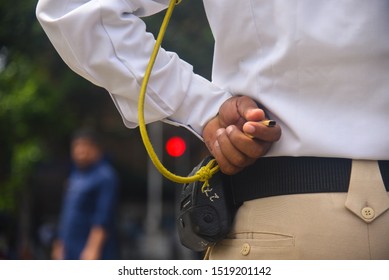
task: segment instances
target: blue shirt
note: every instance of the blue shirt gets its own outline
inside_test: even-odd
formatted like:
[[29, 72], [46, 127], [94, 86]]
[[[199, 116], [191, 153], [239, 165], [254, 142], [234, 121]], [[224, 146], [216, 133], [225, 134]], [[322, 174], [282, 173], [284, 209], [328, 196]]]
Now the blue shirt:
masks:
[[61, 215], [59, 236], [65, 246], [64, 259], [79, 259], [81, 253], [85, 245], [92, 227], [97, 226], [101, 226], [107, 231], [107, 239], [102, 254], [102, 259], [116, 259], [116, 253], [114, 231], [114, 222], [115, 208], [118, 190], [118, 181], [116, 173], [106, 160], [101, 160], [92, 166], [83, 170], [75, 168], [71, 173]]

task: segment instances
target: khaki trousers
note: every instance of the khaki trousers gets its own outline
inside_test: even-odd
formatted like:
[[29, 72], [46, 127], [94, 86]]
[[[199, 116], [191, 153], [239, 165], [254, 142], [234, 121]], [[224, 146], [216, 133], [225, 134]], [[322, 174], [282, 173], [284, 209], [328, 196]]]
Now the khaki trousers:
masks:
[[377, 162], [373, 161], [353, 161], [349, 189], [348, 193], [320, 193], [277, 196], [247, 201], [238, 210], [231, 233], [228, 237], [214, 246], [209, 252], [209, 259], [327, 259], [331, 260], [340, 259], [389, 259], [389, 210], [389, 196], [382, 181]]

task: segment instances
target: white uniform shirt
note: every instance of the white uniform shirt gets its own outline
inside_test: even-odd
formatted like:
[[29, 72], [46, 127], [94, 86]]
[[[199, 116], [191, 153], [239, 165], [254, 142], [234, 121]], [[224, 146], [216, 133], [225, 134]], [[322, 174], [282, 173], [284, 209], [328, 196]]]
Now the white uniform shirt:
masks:
[[[366, 159], [389, 159], [389, 0], [271, 0], [203, 0], [215, 41], [215, 52], [212, 82], [194, 74], [190, 65], [179, 59], [176, 54], [163, 50], [159, 53], [146, 97], [146, 118], [148, 122], [159, 120], [172, 121], [200, 133], [208, 120], [216, 115], [221, 104], [232, 95], [242, 94], [250, 96], [260, 103], [282, 128], [282, 139], [274, 144], [268, 156], [315, 156]], [[38, 18], [53, 44], [63, 59], [74, 71], [109, 91], [127, 126], [134, 128], [137, 124], [137, 99], [141, 82], [154, 42], [153, 37], [145, 32], [144, 22], [138, 17], [150, 15], [166, 8], [168, 0], [40, 0], [37, 9]]]

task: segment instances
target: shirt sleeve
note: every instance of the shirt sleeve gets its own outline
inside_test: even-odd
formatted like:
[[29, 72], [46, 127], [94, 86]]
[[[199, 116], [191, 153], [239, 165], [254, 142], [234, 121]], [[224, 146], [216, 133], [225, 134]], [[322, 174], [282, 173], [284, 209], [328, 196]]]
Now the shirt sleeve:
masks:
[[[151, 15], [166, 8], [169, 0], [40, 0], [37, 7], [37, 17], [50, 40], [62, 58], [72, 70], [95, 84], [108, 90], [126, 125], [131, 128], [136, 127], [138, 123], [137, 112], [138, 97], [144, 73], [148, 63], [155, 41], [154, 37], [146, 31], [146, 26], [140, 17]], [[193, 67], [178, 57], [175, 53], [166, 51], [161, 48], [155, 63], [148, 87], [145, 103], [145, 118], [147, 123], [159, 120], [164, 120], [178, 124], [194, 130], [200, 136], [204, 126], [217, 112], [222, 103], [232, 95], [193, 72]]]

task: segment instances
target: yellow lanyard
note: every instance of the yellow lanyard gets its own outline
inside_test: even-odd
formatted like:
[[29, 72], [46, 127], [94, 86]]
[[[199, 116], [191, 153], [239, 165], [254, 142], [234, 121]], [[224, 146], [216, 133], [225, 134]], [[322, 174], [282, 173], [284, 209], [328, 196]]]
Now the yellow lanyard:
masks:
[[184, 184], [199, 181], [204, 182], [203, 188], [208, 185], [208, 181], [219, 169], [219, 167], [214, 159], [210, 161], [207, 165], [202, 167], [195, 175], [187, 177], [180, 176], [173, 173], [166, 169], [157, 156], [152, 145], [147, 132], [144, 115], [144, 109], [145, 97], [150, 76], [163, 39], [175, 5], [179, 4], [182, 0], [170, 0], [169, 5], [164, 18], [151, 55], [140, 90], [138, 105], [138, 112], [139, 126], [142, 140], [149, 156], [155, 166], [160, 173], [168, 179], [174, 182]]

